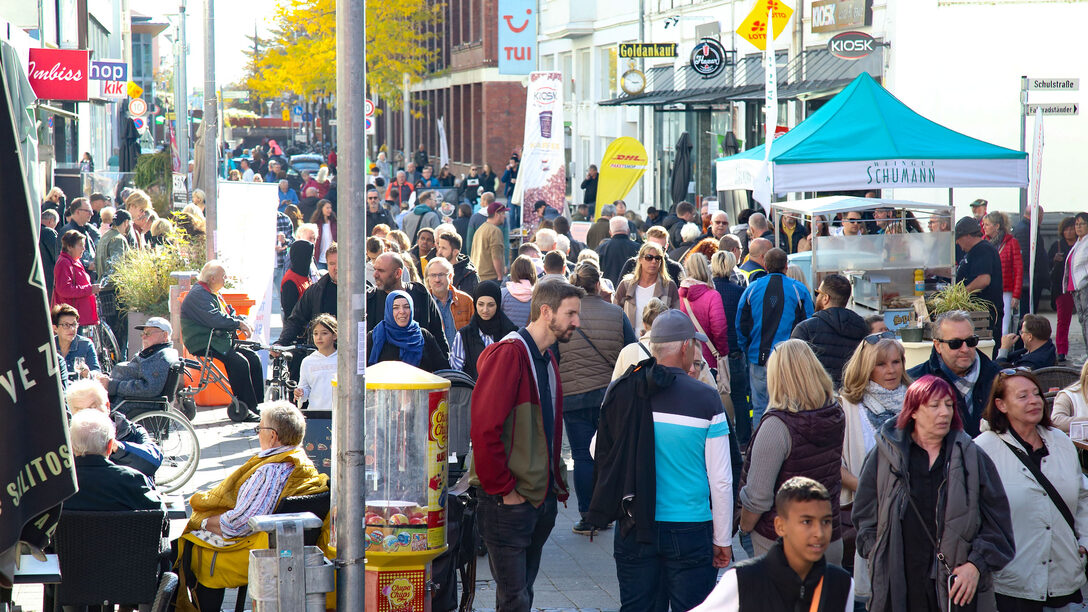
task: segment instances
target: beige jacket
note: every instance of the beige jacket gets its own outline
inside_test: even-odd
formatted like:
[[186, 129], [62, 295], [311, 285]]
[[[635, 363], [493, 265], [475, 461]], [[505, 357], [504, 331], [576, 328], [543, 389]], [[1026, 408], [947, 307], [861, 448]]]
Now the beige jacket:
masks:
[[[613, 298], [613, 303], [622, 307], [633, 327], [637, 330], [641, 327], [642, 313], [637, 311], [636, 302], [636, 288], [637, 282], [632, 275], [626, 275], [617, 286]], [[680, 301], [678, 289], [676, 283], [672, 281], [665, 281], [660, 276], [654, 289], [653, 297], [663, 300], [669, 309], [679, 308]]]

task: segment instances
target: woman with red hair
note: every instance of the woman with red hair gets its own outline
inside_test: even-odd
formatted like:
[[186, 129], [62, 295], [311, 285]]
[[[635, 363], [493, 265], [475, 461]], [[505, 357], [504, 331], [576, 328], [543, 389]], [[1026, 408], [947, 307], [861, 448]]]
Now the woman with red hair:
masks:
[[993, 461], [964, 433], [952, 387], [943, 379], [928, 374], [909, 386], [899, 417], [885, 423], [877, 434], [876, 446], [869, 452], [862, 469], [852, 515], [857, 531], [857, 552], [866, 559], [871, 581], [870, 612], [929, 610], [949, 610], [951, 604], [973, 610], [996, 610], [991, 575], [1009, 563], [1015, 552], [1008, 499]]

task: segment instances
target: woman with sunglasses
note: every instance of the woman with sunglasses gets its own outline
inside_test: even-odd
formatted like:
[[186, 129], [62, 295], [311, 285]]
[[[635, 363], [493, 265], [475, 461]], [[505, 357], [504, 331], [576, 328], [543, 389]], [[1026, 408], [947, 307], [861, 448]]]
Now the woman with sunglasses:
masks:
[[1067, 257], [1062, 279], [1062, 291], [1072, 293], [1074, 305], [1086, 343], [1088, 343], [1088, 212], [1082, 212], [1075, 216], [1074, 227], [1077, 237], [1077, 241], [1071, 249]]
[[857, 529], [857, 551], [866, 560], [871, 587], [868, 612], [898, 612], [962, 610], [995, 611], [995, 601], [990, 575], [1008, 565], [1015, 552], [1006, 494], [993, 463], [963, 430], [952, 386], [943, 379], [928, 374], [913, 382], [907, 390], [902, 411], [895, 419], [887, 421], [876, 434], [875, 445], [864, 462], [851, 516]]
[[[845, 417], [845, 431], [841, 467], [842, 487], [840, 502], [845, 515], [852, 506], [865, 458], [876, 444], [876, 435], [884, 424], [895, 419], [901, 411], [908, 386], [914, 381], [906, 374], [904, 349], [893, 332], [887, 331], [866, 336], [843, 368], [842, 384], [839, 394]], [[855, 599], [863, 603], [869, 597], [869, 579], [864, 563], [860, 557], [854, 557]], [[846, 542], [845, 552], [853, 553], [853, 542]]]
[[647, 241], [643, 244], [638, 254], [634, 272], [624, 277], [617, 286], [613, 298], [613, 303], [622, 307], [629, 320], [636, 324], [636, 334], [642, 334], [642, 311], [651, 298], [657, 298], [663, 301], [668, 308], [678, 308], [680, 300], [677, 285], [670, 276], [665, 265], [665, 252], [657, 243]]
[[1086, 581], [1084, 569], [1088, 534], [1088, 490], [1082, 473], [1077, 450], [1068, 436], [1053, 425], [1045, 407], [1044, 391], [1034, 374], [1022, 368], [1001, 371], [994, 384], [984, 417], [990, 429], [976, 438], [976, 442], [994, 463], [1008, 497], [1016, 553], [1012, 561], [993, 575], [998, 612], [1036, 612], [1077, 609], [1083, 600], [1080, 590]]

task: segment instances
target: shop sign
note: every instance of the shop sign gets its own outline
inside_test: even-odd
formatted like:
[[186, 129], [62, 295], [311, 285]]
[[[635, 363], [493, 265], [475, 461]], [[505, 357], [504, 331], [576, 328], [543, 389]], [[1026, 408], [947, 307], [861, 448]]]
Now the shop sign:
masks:
[[726, 53], [721, 43], [713, 39], [702, 39], [692, 50], [690, 61], [693, 70], [705, 78], [710, 78], [720, 73], [726, 64]]
[[850, 31], [837, 34], [828, 41], [828, 51], [837, 58], [848, 60], [856, 60], [867, 56], [873, 52], [876, 44], [875, 38], [865, 32]]
[[31, 48], [29, 52], [28, 78], [37, 98], [45, 100], [88, 101], [88, 68], [89, 52], [85, 50], [69, 50], [38, 48]]
[[791, 7], [780, 0], [758, 0], [750, 12], [737, 29], [737, 34], [757, 48], [764, 51], [767, 47], [767, 20], [769, 15], [773, 16], [773, 34], [772, 39], [776, 39], [781, 35], [794, 11]]
[[867, 26], [872, 24], [872, 0], [817, 0], [812, 4], [811, 31], [815, 33], [839, 31], [861, 26]]
[[678, 54], [676, 43], [619, 43], [619, 58], [676, 58]]
[[534, 56], [537, 43], [537, 33], [536, 0], [498, 0], [498, 74], [527, 75], [535, 70], [537, 61]]

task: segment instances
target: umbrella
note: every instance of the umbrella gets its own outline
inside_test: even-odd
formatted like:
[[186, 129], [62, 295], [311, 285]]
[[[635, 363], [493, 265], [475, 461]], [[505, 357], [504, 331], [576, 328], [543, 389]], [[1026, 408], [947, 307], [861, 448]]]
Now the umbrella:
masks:
[[689, 189], [689, 184], [692, 178], [691, 159], [691, 151], [692, 147], [689, 135], [685, 130], [680, 136], [675, 146], [676, 156], [674, 160], [670, 191], [673, 202], [673, 206], [686, 199]]
[[140, 146], [138, 142], [140, 136], [135, 124], [129, 117], [125, 106], [122, 103], [120, 115], [120, 132], [119, 139], [121, 144], [119, 155], [119, 171], [123, 173], [128, 172], [133, 172], [140, 154]]

